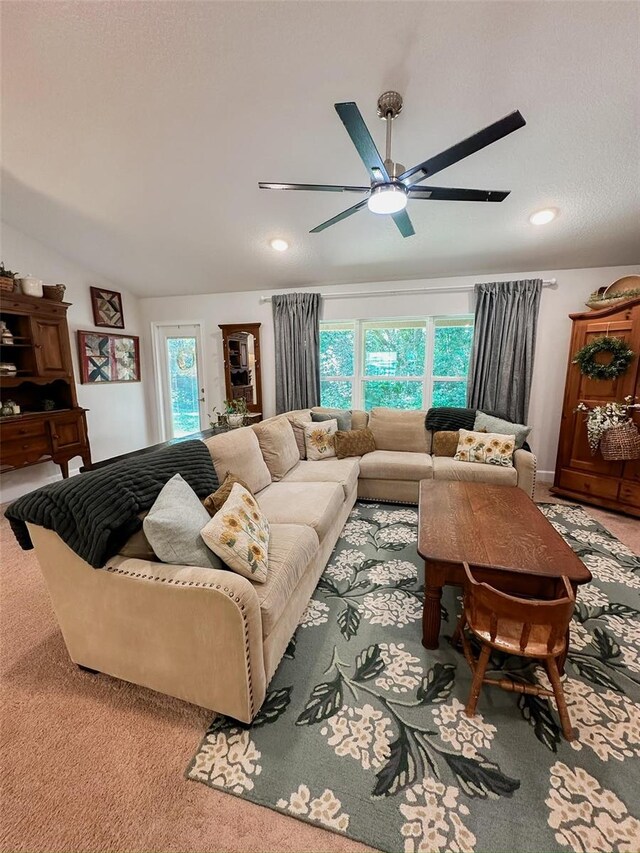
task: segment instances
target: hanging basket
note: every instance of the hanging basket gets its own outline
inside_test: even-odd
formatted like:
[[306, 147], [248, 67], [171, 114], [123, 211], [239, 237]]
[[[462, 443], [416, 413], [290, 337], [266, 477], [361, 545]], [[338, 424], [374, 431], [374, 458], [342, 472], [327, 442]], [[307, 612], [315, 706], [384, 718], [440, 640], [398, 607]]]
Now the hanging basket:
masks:
[[605, 431], [600, 442], [600, 448], [603, 458], [608, 461], [628, 461], [640, 458], [640, 433], [637, 427], [633, 422], [629, 421], [610, 428]]

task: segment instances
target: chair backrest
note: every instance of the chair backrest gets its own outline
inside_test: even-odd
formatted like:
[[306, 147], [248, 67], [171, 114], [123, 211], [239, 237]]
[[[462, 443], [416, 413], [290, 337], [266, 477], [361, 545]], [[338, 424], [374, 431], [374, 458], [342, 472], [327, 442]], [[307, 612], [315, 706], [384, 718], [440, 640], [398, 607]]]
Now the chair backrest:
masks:
[[492, 641], [498, 636], [507, 637], [516, 642], [521, 652], [526, 652], [532, 628], [539, 625], [542, 629], [535, 632], [538, 643], [542, 636], [550, 653], [559, 640], [565, 636], [572, 616], [575, 604], [575, 596], [573, 590], [566, 577], [562, 576], [564, 596], [552, 600], [526, 599], [507, 594], [483, 582], [478, 582], [473, 574], [473, 568], [465, 562], [464, 605], [470, 627], [488, 632]]

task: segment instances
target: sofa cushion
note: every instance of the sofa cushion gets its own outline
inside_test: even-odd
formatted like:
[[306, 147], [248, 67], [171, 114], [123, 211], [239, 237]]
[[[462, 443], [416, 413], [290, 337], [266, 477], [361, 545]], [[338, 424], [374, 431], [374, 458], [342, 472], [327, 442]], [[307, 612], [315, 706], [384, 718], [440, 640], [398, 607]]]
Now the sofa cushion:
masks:
[[319, 412], [311, 411], [311, 418], [313, 423], [320, 423], [335, 419], [337, 422], [337, 429], [343, 431], [351, 430], [352, 416], [350, 410], [336, 409], [330, 412]]
[[311, 414], [310, 410], [296, 410], [285, 414], [291, 424], [298, 449], [300, 459], [306, 459], [306, 450], [304, 434], [304, 423], [311, 423]]
[[369, 428], [364, 428], [359, 430], [338, 431], [335, 435], [334, 444], [336, 456], [340, 459], [356, 456], [361, 456], [376, 450], [375, 441], [373, 434]]
[[161, 561], [169, 564], [213, 568], [222, 568], [223, 564], [219, 557], [207, 547], [200, 535], [200, 531], [210, 520], [209, 514], [193, 490], [180, 474], [175, 474], [163, 487], [143, 522], [144, 532], [154, 552]]
[[247, 484], [251, 492], [256, 493], [271, 483], [271, 475], [262, 455], [256, 432], [250, 427], [243, 427], [208, 438], [204, 442], [209, 449], [219, 481], [223, 482], [228, 473], [232, 473]]
[[[364, 429], [368, 424], [369, 415], [366, 411], [354, 409], [351, 412], [351, 429]], [[341, 410], [319, 406], [311, 408], [311, 412], [325, 413], [329, 414], [334, 413], [337, 411], [348, 411], [346, 410]]]
[[373, 408], [370, 414], [369, 427], [374, 435], [377, 450], [419, 452], [430, 452], [430, 436], [425, 427], [425, 412], [417, 410], [404, 410], [384, 408]]
[[262, 618], [262, 634], [265, 639], [277, 623], [295, 588], [319, 549], [319, 540], [315, 531], [310, 526], [289, 524], [272, 524], [271, 529], [268, 556], [268, 572], [266, 582], [255, 587], [259, 602]]
[[283, 478], [286, 473], [297, 464], [300, 458], [299, 451], [292, 425], [287, 417], [283, 415], [253, 426], [253, 430], [257, 436], [263, 458], [269, 470], [273, 481], [278, 481]]
[[377, 450], [364, 456], [360, 460], [360, 479], [375, 479], [409, 481], [418, 481], [422, 479], [431, 479], [433, 475], [432, 458], [428, 453], [418, 453], [402, 451]]
[[338, 459], [334, 457], [326, 460], [312, 461], [302, 461], [286, 475], [282, 482], [291, 482], [306, 483], [322, 482], [337, 483], [341, 485], [344, 491], [345, 499], [353, 489], [357, 481], [359, 472], [359, 461], [357, 457], [351, 457], [347, 459]]
[[313, 528], [321, 542], [341, 509], [345, 499], [342, 486], [338, 483], [318, 482], [282, 482], [273, 483], [256, 496], [259, 505], [271, 524], [298, 524], [307, 525]]
[[255, 498], [239, 483], [234, 483], [229, 496], [222, 509], [214, 515], [201, 531], [201, 535], [205, 544], [226, 563], [229, 568], [248, 579], [262, 583], [266, 582], [268, 569], [268, 550], [270, 535], [270, 525], [264, 514], [257, 505]]
[[505, 468], [495, 465], [482, 464], [459, 461], [446, 457], [433, 457], [433, 478], [437, 480], [456, 480], [511, 485], [516, 486], [518, 478], [516, 469], [512, 467]]

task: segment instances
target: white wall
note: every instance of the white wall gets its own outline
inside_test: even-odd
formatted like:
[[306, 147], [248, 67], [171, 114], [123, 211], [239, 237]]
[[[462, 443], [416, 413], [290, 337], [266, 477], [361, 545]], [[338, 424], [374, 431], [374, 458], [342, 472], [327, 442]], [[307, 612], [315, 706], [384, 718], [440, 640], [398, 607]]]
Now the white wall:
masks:
[[[323, 300], [322, 320], [336, 320], [451, 315], [474, 313], [472, 292], [431, 293], [402, 295], [402, 289], [468, 285], [482, 281], [540, 277], [546, 279], [557, 278], [557, 287], [543, 289], [539, 319], [534, 375], [528, 421], [534, 426], [530, 442], [538, 457], [538, 465], [543, 478], [550, 479], [554, 469], [568, 352], [570, 328], [569, 313], [587, 310], [584, 301], [592, 291], [624, 275], [640, 272], [640, 266], [567, 270], [543, 270], [512, 273], [508, 275], [459, 277], [416, 281], [363, 283], [350, 285], [318, 286], [312, 289], [326, 293], [351, 291], [373, 293], [378, 290], [394, 290], [394, 296]], [[145, 330], [150, 330], [152, 323], [171, 323], [201, 321], [204, 328], [204, 380], [208, 411], [214, 405], [219, 408], [225, 396], [220, 323], [261, 322], [261, 341], [264, 415], [269, 416], [275, 411], [274, 348], [271, 304], [259, 302], [260, 296], [282, 291], [265, 290], [180, 297], [147, 298], [139, 301]], [[157, 422], [155, 390], [150, 369], [147, 390], [151, 424]], [[153, 368], [149, 336], [145, 336], [147, 363]], [[159, 440], [156, 428], [153, 438]]]
[[[79, 383], [76, 329], [94, 329], [89, 286], [101, 286], [122, 292], [125, 323], [125, 332], [138, 335], [142, 333], [139, 301], [136, 297], [89, 271], [64, 258], [16, 229], [2, 223], [1, 257], [8, 269], [41, 278], [47, 283], [62, 283], [66, 285], [65, 301], [72, 303], [67, 314], [70, 334], [79, 405], [88, 409], [87, 418], [92, 457], [96, 461], [136, 449], [148, 444], [148, 427], [143, 385], [152, 382], [145, 363], [146, 353], [142, 353], [141, 371], [143, 383], [131, 383], [83, 385]], [[46, 462], [2, 475], [2, 501], [8, 501], [61, 476], [59, 468], [52, 463]], [[70, 462], [72, 472], [82, 464], [78, 456]]]

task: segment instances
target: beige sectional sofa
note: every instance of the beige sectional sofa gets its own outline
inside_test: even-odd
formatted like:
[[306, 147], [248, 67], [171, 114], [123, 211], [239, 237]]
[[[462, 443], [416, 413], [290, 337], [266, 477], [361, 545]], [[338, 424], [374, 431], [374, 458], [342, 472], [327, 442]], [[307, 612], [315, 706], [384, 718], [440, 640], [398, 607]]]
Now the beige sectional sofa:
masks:
[[416, 504], [420, 479], [482, 480], [517, 486], [532, 494], [535, 474], [535, 456], [523, 450], [516, 451], [514, 469], [467, 463], [430, 455], [432, 437], [424, 428], [425, 413], [375, 409], [369, 414], [353, 411], [353, 428], [369, 425], [375, 437], [376, 450], [362, 457], [308, 461], [301, 458], [289, 420], [311, 420], [310, 410], [292, 413], [210, 438], [207, 442], [220, 481], [231, 471], [249, 484], [271, 525], [268, 578], [265, 584], [257, 584], [231, 571], [180, 566], [120, 556], [113, 557], [102, 570], [90, 567], [53, 532], [31, 524], [29, 529], [70, 657], [78, 664], [177, 697], [248, 723], [253, 719], [357, 497]]

